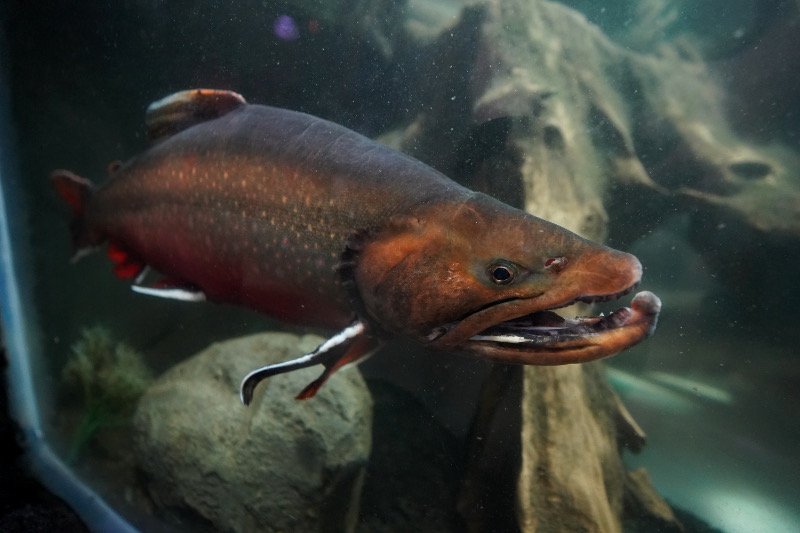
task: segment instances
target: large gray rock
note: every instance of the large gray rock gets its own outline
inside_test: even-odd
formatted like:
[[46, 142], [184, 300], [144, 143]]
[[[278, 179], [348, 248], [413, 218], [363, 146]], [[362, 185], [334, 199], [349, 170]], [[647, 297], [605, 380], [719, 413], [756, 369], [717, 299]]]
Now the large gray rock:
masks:
[[227, 531], [352, 531], [356, 521], [364, 470], [371, 448], [372, 400], [361, 376], [355, 368], [341, 370], [309, 401], [297, 401], [293, 397], [320, 373], [317, 367], [270, 378], [259, 387], [251, 407], [241, 406], [237, 390], [244, 374], [258, 366], [293, 357], [314, 349], [322, 339], [309, 335], [301, 337], [283, 333], [266, 333], [218, 343], [165, 373], [146, 393], [140, 403], [133, 423], [137, 464], [143, 472], [156, 512], [193, 529], [204, 525]]

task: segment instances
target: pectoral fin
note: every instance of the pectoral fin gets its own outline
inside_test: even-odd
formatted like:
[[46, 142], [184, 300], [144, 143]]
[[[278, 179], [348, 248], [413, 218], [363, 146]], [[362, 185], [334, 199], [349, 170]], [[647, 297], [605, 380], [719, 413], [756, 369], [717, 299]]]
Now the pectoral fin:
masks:
[[206, 300], [206, 295], [201, 291], [194, 289], [183, 287], [174, 286], [154, 287], [149, 287], [138, 285], [132, 285], [131, 289], [135, 292], [146, 295], [188, 302], [200, 302]]
[[142, 265], [131, 288], [134, 292], [145, 295], [182, 301], [187, 302], [201, 302], [207, 299], [205, 293], [196, 286], [190, 283], [184, 282], [167, 277], [164, 277], [153, 283], [146, 283], [145, 281], [150, 271], [150, 267]]
[[315, 380], [308, 385], [297, 395], [295, 399], [307, 399], [313, 397], [321, 387], [336, 370], [350, 363], [365, 359], [377, 349], [379, 343], [366, 333], [366, 327], [363, 322], [357, 321], [323, 343], [310, 353], [288, 361], [268, 365], [250, 372], [243, 380], [240, 387], [240, 398], [243, 404], [247, 406], [251, 403], [256, 386], [265, 379], [272, 376], [320, 364], [325, 367], [323, 373]]

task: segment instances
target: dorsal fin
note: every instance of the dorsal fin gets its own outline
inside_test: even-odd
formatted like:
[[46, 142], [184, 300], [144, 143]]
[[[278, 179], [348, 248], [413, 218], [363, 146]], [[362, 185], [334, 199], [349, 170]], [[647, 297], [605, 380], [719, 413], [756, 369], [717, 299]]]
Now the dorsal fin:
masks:
[[217, 118], [247, 103], [241, 95], [232, 91], [211, 89], [192, 89], [175, 93], [150, 104], [147, 109], [145, 119], [148, 136], [152, 141], [160, 140], [201, 122]]

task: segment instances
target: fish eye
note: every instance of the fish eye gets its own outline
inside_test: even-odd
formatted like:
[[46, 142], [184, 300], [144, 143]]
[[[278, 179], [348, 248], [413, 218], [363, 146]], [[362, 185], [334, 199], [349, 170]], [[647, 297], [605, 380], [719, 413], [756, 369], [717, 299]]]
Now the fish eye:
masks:
[[499, 263], [495, 263], [489, 266], [488, 271], [489, 276], [494, 283], [500, 285], [505, 285], [511, 283], [516, 276], [516, 268], [512, 264], [504, 262]]

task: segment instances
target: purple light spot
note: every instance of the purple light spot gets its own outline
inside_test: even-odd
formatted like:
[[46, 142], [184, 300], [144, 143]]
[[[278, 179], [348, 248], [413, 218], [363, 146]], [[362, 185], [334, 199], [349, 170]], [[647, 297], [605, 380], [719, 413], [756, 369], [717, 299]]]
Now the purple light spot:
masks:
[[277, 17], [273, 25], [274, 34], [278, 38], [285, 41], [292, 41], [297, 40], [300, 36], [297, 25], [294, 19], [287, 15], [282, 15]]

